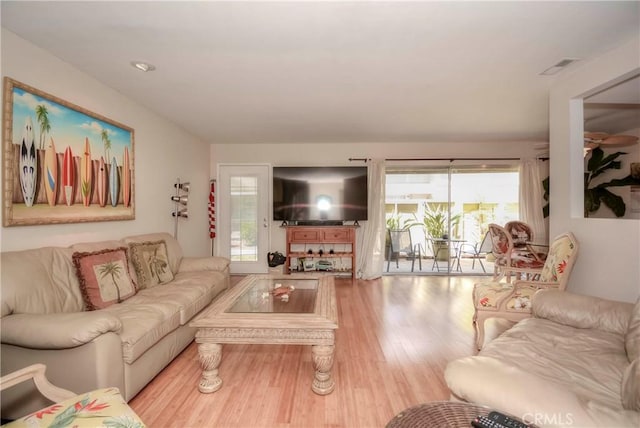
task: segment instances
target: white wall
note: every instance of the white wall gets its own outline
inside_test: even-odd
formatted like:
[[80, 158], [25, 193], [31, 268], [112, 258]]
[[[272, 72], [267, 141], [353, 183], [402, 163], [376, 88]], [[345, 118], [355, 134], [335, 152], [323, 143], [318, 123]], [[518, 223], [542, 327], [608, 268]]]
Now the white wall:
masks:
[[550, 93], [550, 149], [551, 156], [550, 191], [550, 235], [554, 236], [564, 231], [573, 231], [580, 243], [580, 253], [569, 284], [569, 290], [583, 294], [598, 296], [616, 300], [635, 301], [640, 294], [640, 220], [628, 219], [605, 219], [583, 218], [583, 152], [582, 97], [591, 90], [631, 72], [640, 70], [640, 42], [637, 38], [597, 59], [587, 63], [555, 84]]
[[133, 234], [161, 231], [173, 234], [174, 227], [170, 197], [174, 191], [173, 185], [177, 178], [193, 183], [189, 203], [190, 219], [181, 221], [178, 236], [186, 255], [210, 255], [207, 208], [209, 169], [209, 146], [171, 123], [130, 100], [124, 95], [104, 85], [75, 68], [3, 28], [1, 38], [1, 76], [7, 76], [133, 128], [135, 135], [135, 220], [53, 225], [3, 227], [0, 233], [1, 249], [5, 251], [45, 246], [66, 246], [75, 242], [114, 239]]
[[[355, 143], [295, 144], [244, 144], [240, 145], [224, 144], [211, 144], [211, 167], [212, 177], [216, 177], [218, 163], [260, 163], [275, 166], [318, 166], [335, 165], [340, 166], [363, 165], [363, 162], [349, 162], [348, 158], [377, 158], [381, 159], [398, 158], [433, 158], [446, 157], [469, 158], [512, 158], [534, 157], [537, 153], [533, 148], [536, 143], [528, 142], [515, 142], [511, 143]], [[285, 231], [278, 227], [279, 222], [273, 222], [270, 230], [271, 238], [270, 251], [285, 251]], [[460, 161], [455, 164], [460, 165], [465, 162]], [[395, 164], [406, 165], [405, 162]]]

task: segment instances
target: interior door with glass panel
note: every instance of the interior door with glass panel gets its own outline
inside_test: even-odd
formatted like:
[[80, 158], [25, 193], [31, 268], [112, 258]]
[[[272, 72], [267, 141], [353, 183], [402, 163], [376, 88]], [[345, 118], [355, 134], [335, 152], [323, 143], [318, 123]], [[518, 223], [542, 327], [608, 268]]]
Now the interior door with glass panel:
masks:
[[233, 165], [218, 165], [218, 187], [219, 191], [218, 216], [218, 231], [217, 254], [230, 259], [230, 272], [235, 274], [264, 273], [268, 272], [267, 255], [269, 248], [269, 165], [253, 165], [233, 164]]

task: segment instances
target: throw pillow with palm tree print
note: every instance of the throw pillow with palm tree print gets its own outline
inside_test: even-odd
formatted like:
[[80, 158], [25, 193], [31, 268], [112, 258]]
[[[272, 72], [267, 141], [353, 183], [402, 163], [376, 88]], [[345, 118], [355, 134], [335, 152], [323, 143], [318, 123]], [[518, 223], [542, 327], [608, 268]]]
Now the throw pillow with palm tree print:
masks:
[[133, 243], [129, 245], [131, 258], [138, 280], [138, 289], [149, 288], [159, 284], [167, 283], [173, 279], [173, 274], [169, 266], [167, 249], [165, 240], [160, 241]]
[[136, 288], [129, 274], [127, 253], [128, 249], [124, 247], [109, 249], [94, 252], [75, 252], [72, 257], [80, 287], [87, 310], [101, 309], [124, 300], [136, 294]]

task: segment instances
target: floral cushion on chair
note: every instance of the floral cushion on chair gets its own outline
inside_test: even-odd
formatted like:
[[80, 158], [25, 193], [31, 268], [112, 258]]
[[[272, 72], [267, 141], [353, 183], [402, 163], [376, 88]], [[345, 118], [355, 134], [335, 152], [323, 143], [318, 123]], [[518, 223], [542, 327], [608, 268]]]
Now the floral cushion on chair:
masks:
[[[485, 309], [497, 309], [499, 303], [514, 291], [514, 287], [511, 283], [493, 282], [476, 285], [474, 290], [475, 302], [475, 307]], [[533, 295], [537, 290], [537, 287], [530, 285], [518, 285], [515, 292], [506, 303], [506, 310], [519, 312], [524, 311], [531, 312], [531, 299]]]
[[513, 290], [513, 286], [509, 283], [495, 282], [489, 282], [487, 283], [477, 284], [474, 289], [475, 305], [478, 308], [495, 309], [500, 298], [509, 294]]
[[504, 227], [508, 232], [511, 235], [514, 246], [517, 249], [526, 249], [527, 242], [532, 241], [533, 239], [533, 231], [530, 225], [526, 223], [521, 221], [516, 220], [507, 222]]
[[517, 287], [516, 291], [512, 297], [507, 301], [506, 307], [507, 311], [524, 312], [531, 312], [531, 300], [533, 295], [539, 288], [532, 286], [523, 286], [521, 285]]
[[137, 428], [144, 428], [145, 425], [134, 411], [128, 406], [117, 388], [106, 388], [89, 392], [52, 405], [2, 426], [9, 428], [33, 428], [46, 427], [51, 428], [74, 427], [80, 428], [84, 427]]
[[[537, 260], [532, 257], [523, 256], [518, 252], [514, 252], [511, 259], [511, 267], [517, 268], [540, 269], [544, 266], [545, 261], [541, 260]], [[495, 263], [499, 266], [506, 267], [507, 263], [505, 258], [497, 259]], [[529, 255], [531, 253], [526, 253]]]
[[504, 229], [493, 225], [489, 225], [489, 231], [491, 239], [492, 249], [492, 253], [498, 257], [505, 254], [509, 251], [510, 244], [508, 236], [506, 234]]
[[551, 245], [549, 252], [541, 273], [540, 280], [544, 282], [558, 282], [560, 277], [564, 274], [568, 261], [575, 249], [574, 243], [567, 237], [563, 237], [563, 238], [555, 240]]

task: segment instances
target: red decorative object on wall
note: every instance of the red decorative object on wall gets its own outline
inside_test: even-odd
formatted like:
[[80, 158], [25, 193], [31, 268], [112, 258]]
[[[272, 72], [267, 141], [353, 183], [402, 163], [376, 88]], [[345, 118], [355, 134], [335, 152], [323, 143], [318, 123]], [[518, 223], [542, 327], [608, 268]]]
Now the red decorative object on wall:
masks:
[[211, 239], [214, 239], [216, 235], [215, 228], [215, 181], [211, 181], [210, 186], [209, 202], [208, 206], [209, 220], [209, 234]]

